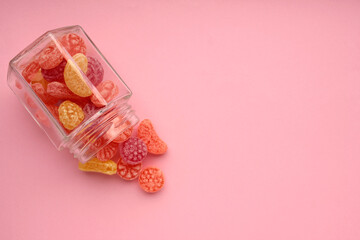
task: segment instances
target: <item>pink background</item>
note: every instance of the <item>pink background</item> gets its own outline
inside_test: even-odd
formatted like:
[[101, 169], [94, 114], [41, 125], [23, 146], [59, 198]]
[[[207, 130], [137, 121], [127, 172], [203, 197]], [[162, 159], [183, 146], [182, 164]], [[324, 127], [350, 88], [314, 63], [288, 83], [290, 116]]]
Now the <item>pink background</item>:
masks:
[[[0, 171], [0, 239], [262, 239], [287, 240], [322, 239], [356, 240], [360, 238], [360, 1], [167, 1], [76, 1], [72, 0], [50, 1], [2, 1], [0, 8], [0, 73], [2, 84], [0, 90], [1, 132], [0, 145], [2, 156]], [[131, 102], [139, 117], [152, 119], [160, 135], [169, 144], [169, 151], [165, 156], [148, 158], [145, 164], [159, 166], [166, 174], [166, 185], [162, 191], [153, 195], [146, 194], [139, 188], [137, 182], [124, 182], [118, 177], [84, 173], [77, 170], [77, 163], [68, 152], [57, 152], [6, 85], [7, 65], [10, 59], [32, 41], [47, 30], [74, 24], [81, 25], [128, 84], [134, 93]]]

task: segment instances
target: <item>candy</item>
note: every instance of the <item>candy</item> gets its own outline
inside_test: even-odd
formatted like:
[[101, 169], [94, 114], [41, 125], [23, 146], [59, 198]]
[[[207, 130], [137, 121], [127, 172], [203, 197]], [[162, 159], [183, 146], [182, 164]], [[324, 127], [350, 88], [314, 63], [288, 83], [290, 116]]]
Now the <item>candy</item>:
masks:
[[124, 142], [130, 138], [132, 134], [133, 130], [133, 127], [130, 127], [125, 130], [118, 136], [114, 139], [113, 138], [113, 142], [120, 143]]
[[31, 62], [29, 65], [28, 64], [22, 72], [22, 76], [26, 79], [26, 81], [30, 83], [34, 74], [37, 74], [35, 73], [39, 72], [40, 68], [39, 64], [36, 62], [35, 61]]
[[64, 80], [64, 71], [67, 61], [65, 60], [63, 60], [59, 65], [54, 68], [50, 69], [42, 69], [41, 72], [42, 76], [48, 81], [50, 82], [54, 81], [58, 81], [63, 82]]
[[91, 82], [96, 86], [101, 82], [102, 82], [104, 75], [104, 70], [100, 62], [96, 59], [92, 57], [88, 57], [88, 70], [86, 74], [86, 75]]
[[58, 111], [59, 111], [59, 117], [60, 121], [66, 129], [71, 130], [75, 128], [82, 122], [84, 118], [84, 114], [81, 108], [76, 104], [72, 102], [67, 100], [60, 104]]
[[96, 172], [105, 174], [110, 175], [116, 174], [117, 170], [117, 165], [115, 162], [110, 160], [106, 161], [100, 161], [99, 159], [95, 158], [93, 158], [85, 163], [81, 163], [81, 162], [78, 163], [78, 167], [81, 171], [92, 172]]
[[58, 99], [55, 98], [47, 94], [46, 90], [45, 89], [41, 83], [32, 83], [31, 86], [33, 90], [40, 99], [46, 104], [53, 104], [57, 103]]
[[124, 161], [128, 164], [134, 165], [140, 163], [147, 155], [147, 148], [145, 144], [141, 139], [134, 137], [130, 138], [126, 141], [123, 144], [120, 148], [120, 155]]
[[92, 116], [98, 111], [99, 111], [99, 108], [95, 107], [92, 103], [88, 103], [83, 107], [83, 111], [85, 115], [85, 117], [86, 119], [91, 117]]
[[84, 41], [81, 37], [74, 33], [68, 33], [61, 38], [60, 42], [65, 49], [66, 49], [68, 53], [72, 56], [78, 53], [86, 54], [86, 46]]
[[76, 67], [78, 66], [84, 74], [85, 73], [87, 72], [87, 68], [88, 62], [86, 56], [81, 53], [79, 53], [73, 56], [73, 58], [74, 62], [70, 60], [67, 61], [64, 72], [64, 79], [67, 86], [72, 92], [79, 96], [83, 97], [87, 97], [93, 94], [91, 90], [85, 81], [80, 70]]
[[68, 89], [68, 88], [64, 83], [56, 82], [56, 81], [48, 84], [47, 88], [47, 92], [49, 95], [58, 99], [62, 99], [64, 100], [68, 99], [69, 100], [86, 101], [85, 99], [80, 97], [76, 95]]
[[106, 105], [106, 103], [111, 101], [119, 92], [118, 86], [111, 81], [107, 80], [100, 83], [97, 87], [97, 89], [101, 95], [105, 102], [102, 101], [102, 99], [98, 98], [95, 94], [90, 97], [92, 98], [90, 98], [94, 105], [98, 107], [102, 107]]
[[49, 110], [49, 112], [53, 115], [56, 120], [60, 122], [59, 117], [59, 115], [58, 106], [54, 105], [46, 105], [48, 110]]
[[164, 177], [163, 172], [159, 169], [155, 167], [149, 167], [142, 170], [141, 171], [139, 177], [139, 181], [138, 179], [141, 188], [145, 191], [149, 193], [153, 193], [158, 191], [161, 190], [164, 185]]
[[114, 157], [117, 152], [119, 145], [116, 143], [110, 143], [104, 147], [96, 154], [97, 158], [101, 161], [106, 161]]
[[150, 120], [149, 119], [145, 119], [139, 124], [138, 131], [138, 136], [147, 146], [148, 152], [154, 154], [162, 154], [166, 152], [167, 150], [167, 144], [162, 140], [160, 138], [157, 134]]
[[142, 163], [141, 162], [137, 164], [133, 165], [127, 164], [120, 158], [117, 164], [117, 173], [122, 179], [127, 180], [132, 180], [137, 178], [142, 167]]
[[60, 64], [63, 60], [63, 56], [59, 49], [57, 47], [54, 42], [51, 42], [47, 47], [43, 49], [39, 56], [38, 60], [39, 64], [42, 69], [50, 69], [54, 68]]
[[30, 84], [40, 83], [44, 88], [45, 89], [47, 89], [48, 82], [44, 79], [42, 75], [40, 69], [38, 72], [33, 75], [32, 75]]

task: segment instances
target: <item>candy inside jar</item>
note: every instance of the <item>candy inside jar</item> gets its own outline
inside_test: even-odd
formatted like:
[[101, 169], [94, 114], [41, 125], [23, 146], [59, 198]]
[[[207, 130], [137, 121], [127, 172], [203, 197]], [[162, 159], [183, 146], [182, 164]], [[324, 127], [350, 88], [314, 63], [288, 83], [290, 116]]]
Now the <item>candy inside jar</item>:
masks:
[[112, 141], [120, 138], [137, 123], [138, 119], [127, 102], [131, 95], [131, 91], [103, 56], [80, 26], [73, 26], [53, 30], [46, 33], [36, 40], [11, 60], [8, 73], [8, 84], [38, 124], [45, 132], [53, 143], [59, 149], [67, 148], [84, 164], [102, 150], [110, 148]]

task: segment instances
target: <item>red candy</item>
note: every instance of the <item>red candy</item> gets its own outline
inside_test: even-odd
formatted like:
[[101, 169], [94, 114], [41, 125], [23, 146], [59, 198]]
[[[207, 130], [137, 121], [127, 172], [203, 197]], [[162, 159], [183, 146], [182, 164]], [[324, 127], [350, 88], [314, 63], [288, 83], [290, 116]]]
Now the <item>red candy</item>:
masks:
[[41, 72], [45, 80], [50, 81], [48, 82], [57, 81], [64, 82], [64, 71], [67, 61], [65, 60], [63, 60], [59, 65], [54, 68], [50, 69], [42, 69]]
[[104, 75], [104, 70], [100, 62], [96, 59], [92, 57], [88, 57], [88, 69], [86, 73], [87, 78], [96, 86], [100, 84], [100, 82], [102, 82]]
[[22, 75], [26, 80], [26, 81], [30, 83], [32, 80], [32, 76], [38, 73], [40, 69], [40, 67], [38, 63], [34, 61], [32, 62], [22, 71]]
[[127, 164], [120, 158], [117, 164], [117, 173], [122, 179], [127, 180], [132, 180], [137, 178], [142, 167], [142, 163], [141, 162], [137, 164], [133, 165]]
[[116, 143], [109, 143], [109, 144], [102, 148], [96, 155], [98, 159], [102, 161], [106, 161], [112, 159], [115, 155], [117, 152], [118, 148], [118, 144]]
[[81, 37], [76, 34], [72, 33], [68, 33], [62, 37], [60, 41], [63, 46], [71, 56], [72, 56], [78, 53], [86, 54], [86, 46], [84, 41]]
[[60, 64], [63, 60], [63, 56], [62, 54], [55, 44], [55, 43], [51, 42], [47, 47], [43, 49], [39, 56], [38, 60], [39, 64], [42, 69], [50, 69], [54, 68]]
[[83, 111], [85, 115], [85, 118], [89, 118], [93, 115], [98, 111], [99, 111], [99, 108], [95, 107], [93, 104], [89, 103], [88, 103], [83, 107]]
[[58, 102], [58, 99], [55, 98], [49, 95], [46, 91], [41, 83], [32, 83], [31, 86], [33, 90], [40, 99], [46, 104], [54, 104]]
[[58, 106], [54, 105], [46, 105], [48, 110], [49, 110], [49, 111], [55, 118], [56, 119], [60, 122], [59, 117], [59, 115]]
[[148, 150], [149, 153], [156, 154], [164, 154], [167, 150], [167, 144], [162, 140], [160, 138], [157, 134], [150, 120], [149, 119], [145, 119], [139, 124], [138, 131], [138, 136], [140, 139], [144, 141], [147, 146]]
[[67, 100], [75, 100], [79, 101], [84, 100], [85, 102], [85, 98], [82, 98], [76, 95], [72, 92], [70, 91], [66, 85], [66, 84], [58, 82], [55, 81], [48, 84], [47, 89], [47, 93], [51, 96], [58, 99]]
[[147, 148], [145, 144], [141, 139], [135, 137], [131, 138], [130, 138], [126, 141], [123, 144], [120, 148], [120, 155], [124, 161], [124, 162], [128, 164], [133, 165], [140, 163], [147, 155]]
[[106, 103], [104, 103], [98, 98], [97, 98], [94, 93], [90, 98], [94, 105], [98, 107], [102, 107], [106, 105], [107, 102], [110, 102], [119, 92], [117, 85], [114, 84], [114, 82], [107, 80], [109, 81], [104, 81], [100, 83], [97, 87], [97, 89], [106, 102]]
[[149, 193], [153, 193], [158, 191], [161, 190], [164, 185], [164, 177], [163, 172], [159, 169], [155, 167], [149, 167], [142, 170], [141, 171], [139, 177], [139, 181], [138, 179], [141, 188], [145, 191]]

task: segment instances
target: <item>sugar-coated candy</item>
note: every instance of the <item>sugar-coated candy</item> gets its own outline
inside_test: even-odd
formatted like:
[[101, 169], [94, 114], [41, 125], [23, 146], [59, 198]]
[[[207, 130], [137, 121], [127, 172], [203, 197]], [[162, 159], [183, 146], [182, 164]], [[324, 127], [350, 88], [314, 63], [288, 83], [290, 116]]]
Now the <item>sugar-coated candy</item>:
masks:
[[48, 84], [47, 88], [47, 92], [49, 95], [58, 99], [69, 100], [85, 101], [85, 99], [80, 97], [69, 90], [68, 88], [64, 83], [58, 82], [55, 81]]
[[[82, 75], [81, 70], [84, 74], [87, 72], [87, 68], [88, 62], [87, 57], [81, 53], [77, 53], [72, 57], [75, 62], [75, 63], [69, 59], [65, 67], [64, 74], [64, 79], [67, 86], [73, 93], [79, 96], [83, 97], [87, 97], [93, 94]], [[80, 70], [78, 68], [79, 66]]]
[[60, 121], [66, 129], [71, 130], [75, 128], [82, 122], [84, 118], [84, 114], [81, 107], [74, 103], [70, 101], [67, 100], [60, 104], [58, 111], [59, 111], [59, 119]]
[[110, 143], [104, 147], [96, 154], [97, 158], [101, 161], [105, 161], [109, 160], [113, 158], [117, 152], [119, 147], [119, 144], [111, 142], [112, 143]]
[[81, 37], [74, 33], [68, 33], [61, 38], [60, 42], [65, 49], [66, 49], [68, 53], [72, 56], [78, 53], [86, 54], [86, 46], [84, 41]]
[[145, 144], [141, 139], [135, 137], [131, 137], [133, 138], [130, 138], [126, 141], [120, 146], [120, 155], [123, 160], [128, 164], [134, 165], [140, 163], [147, 155], [147, 148]]
[[98, 92], [100, 93], [105, 102], [99, 97], [99, 99], [94, 93], [90, 98], [93, 104], [98, 107], [102, 107], [106, 105], [106, 103], [107, 103], [114, 99], [119, 92], [118, 86], [113, 82], [109, 80], [108, 80], [100, 83], [97, 87]]
[[46, 47], [42, 50], [39, 56], [38, 60], [39, 64], [42, 69], [50, 69], [54, 68], [60, 64], [63, 60], [63, 56], [62, 54], [54, 42], [52, 42]]
[[58, 81], [63, 82], [64, 80], [64, 71], [67, 61], [64, 59], [59, 65], [51, 69], [42, 69], [41, 72], [42, 76], [48, 81], [50, 82], [54, 81]]
[[119, 135], [114, 139], [113, 138], [113, 142], [121, 143], [126, 141], [127, 140], [131, 137], [133, 131], [133, 127], [129, 127], [126, 129]]
[[83, 113], [84, 111], [85, 117], [86, 119], [91, 117], [92, 116], [97, 112], [99, 111], [99, 108], [98, 108], [91, 103], [87, 103], [83, 108]]
[[160, 138], [157, 134], [150, 120], [149, 119], [145, 119], [139, 124], [138, 131], [138, 137], [144, 141], [144, 142], [147, 146], [148, 152], [154, 154], [162, 154], [166, 152], [168, 147], [166, 143], [162, 140]]
[[105, 174], [109, 175], [113, 175], [116, 174], [117, 170], [117, 165], [114, 161], [110, 160], [106, 161], [100, 161], [99, 159], [95, 158], [93, 158], [85, 163], [81, 163], [81, 162], [78, 163], [78, 167], [81, 171], [92, 172], [96, 172]]
[[148, 167], [141, 170], [138, 181], [139, 181], [140, 187], [145, 191], [149, 193], [154, 193], [162, 189], [164, 185], [164, 175], [162, 171], [158, 168], [154, 167]]
[[34, 75], [38, 73], [40, 69], [40, 65], [36, 62], [34, 61], [25, 67], [26, 68], [22, 71], [22, 75], [28, 83], [30, 83]]
[[96, 86], [101, 82], [102, 82], [104, 75], [104, 70], [101, 64], [97, 59], [92, 57], [88, 57], [88, 70], [86, 74], [87, 78]]
[[45, 89], [47, 89], [48, 82], [44, 79], [42, 75], [40, 69], [38, 72], [33, 75], [32, 75], [30, 84], [40, 83], [44, 88]]
[[133, 165], [131, 165], [126, 163], [120, 158], [117, 164], [117, 173], [122, 179], [127, 180], [132, 180], [136, 179], [139, 175], [140, 171], [142, 167], [142, 163], [141, 162], [137, 164]]
[[47, 93], [44, 87], [41, 83], [32, 83], [31, 86], [36, 95], [46, 104], [53, 104], [57, 103], [58, 99], [55, 98], [47, 94]]

